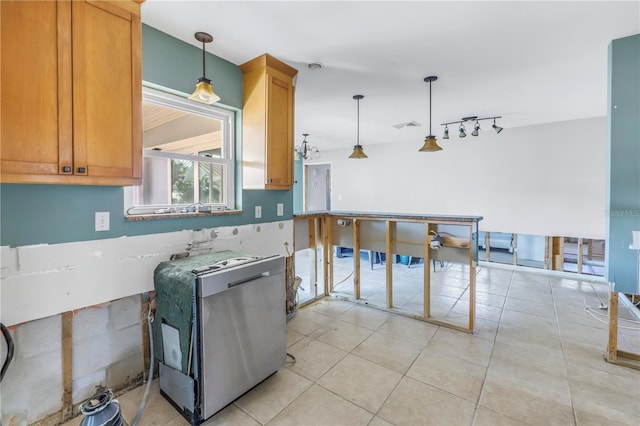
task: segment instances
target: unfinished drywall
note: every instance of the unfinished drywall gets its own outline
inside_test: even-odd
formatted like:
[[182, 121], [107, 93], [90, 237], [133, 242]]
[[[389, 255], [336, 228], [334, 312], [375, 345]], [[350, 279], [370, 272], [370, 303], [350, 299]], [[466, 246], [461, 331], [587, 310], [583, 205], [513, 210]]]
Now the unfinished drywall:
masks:
[[431, 153], [418, 153], [423, 141], [417, 139], [414, 145], [390, 143], [364, 146], [369, 158], [362, 160], [348, 159], [349, 149], [323, 151], [320, 161], [332, 163], [332, 210], [464, 215], [481, 215], [485, 219], [479, 223], [480, 230], [538, 235], [555, 235], [602, 239], [605, 232], [605, 217], [606, 117], [599, 117], [510, 129], [506, 128], [498, 135], [491, 128], [481, 131], [480, 136], [460, 139], [453, 133], [450, 140], [439, 140], [442, 151]]
[[12, 248], [6, 246], [0, 247], [1, 321], [6, 325], [12, 325], [114, 300], [148, 291], [153, 288], [153, 272], [158, 263], [169, 259], [171, 254], [189, 251], [196, 253], [204, 251], [234, 250], [254, 255], [286, 254], [284, 243], [293, 244], [293, 223], [289, 221], [200, 229], [150, 235], [58, 244], [45, 244]]

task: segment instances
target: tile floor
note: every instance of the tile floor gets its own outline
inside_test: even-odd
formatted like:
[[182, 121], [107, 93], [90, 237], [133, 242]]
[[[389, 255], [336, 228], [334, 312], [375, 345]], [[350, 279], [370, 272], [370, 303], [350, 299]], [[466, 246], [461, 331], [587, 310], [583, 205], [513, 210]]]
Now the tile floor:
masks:
[[[301, 309], [288, 323], [288, 349], [297, 359], [207, 421], [207, 425], [579, 425], [640, 425], [640, 371], [607, 363], [602, 358], [607, 339], [606, 311], [599, 308], [601, 302], [606, 303], [607, 286], [603, 283], [490, 267], [479, 267], [477, 271], [478, 334], [471, 335], [330, 296]], [[461, 314], [455, 308], [459, 302], [463, 308], [468, 284], [463, 267], [446, 267], [435, 278], [451, 300], [439, 313], [448, 319]], [[156, 381], [140, 425], [187, 425], [186, 421], [160, 396]], [[640, 323], [621, 304], [619, 348], [640, 354]], [[394, 293], [410, 309], [420, 267], [397, 265], [398, 276], [409, 275], [394, 282], [406, 290]], [[132, 420], [144, 390], [141, 386], [119, 397], [126, 421]], [[363, 273], [363, 296], [375, 301], [380, 288], [375, 273], [384, 267], [376, 265], [368, 276]], [[81, 419], [77, 418], [69, 424], [78, 425]]]

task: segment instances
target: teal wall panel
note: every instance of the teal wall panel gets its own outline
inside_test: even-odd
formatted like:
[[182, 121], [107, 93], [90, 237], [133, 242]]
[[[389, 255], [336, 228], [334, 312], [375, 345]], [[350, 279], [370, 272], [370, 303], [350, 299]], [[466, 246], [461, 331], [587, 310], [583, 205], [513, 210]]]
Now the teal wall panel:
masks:
[[[202, 49], [176, 39], [147, 25], [142, 26], [142, 53], [143, 65], [142, 69], [143, 81], [186, 94], [193, 93], [197, 79], [202, 76]], [[215, 91], [221, 98], [219, 104], [233, 108], [242, 108], [242, 74], [237, 65], [208, 53], [205, 56], [206, 70], [206, 75], [212, 82]]]
[[[205, 228], [271, 222], [292, 218], [293, 206], [291, 200], [291, 191], [275, 191], [247, 190], [243, 191], [244, 211], [239, 214], [186, 218], [164, 219], [137, 221], [126, 221], [124, 214], [124, 198], [123, 189], [119, 187], [105, 187], [49, 185], [2, 184], [0, 188], [0, 245], [17, 246], [45, 243], [51, 244], [78, 241], [83, 241]], [[95, 212], [110, 212], [110, 231], [95, 232]], [[262, 205], [262, 219], [254, 219], [255, 205]], [[284, 203], [284, 216], [280, 217], [276, 215], [277, 203]]]
[[[207, 53], [207, 77], [212, 79], [216, 91], [221, 97], [221, 106], [236, 111], [236, 206], [243, 210], [242, 214], [126, 222], [124, 214], [124, 188], [116, 187], [60, 185], [0, 184], [0, 245], [18, 246], [45, 243], [49, 244], [151, 234], [212, 227], [262, 223], [291, 219], [293, 214], [293, 191], [241, 190], [241, 139], [242, 75], [237, 65]], [[174, 92], [190, 93], [201, 74], [201, 50], [143, 24], [143, 80], [155, 87]], [[110, 211], [110, 231], [95, 232], [95, 212]], [[262, 205], [262, 219], [254, 219], [255, 205]], [[276, 216], [277, 203], [284, 203], [284, 216]]]
[[640, 40], [640, 34], [620, 39], [613, 40], [609, 47], [609, 88], [608, 111], [609, 137], [607, 157], [607, 202], [608, 206], [607, 229], [606, 278], [615, 284], [614, 291], [638, 294], [638, 252], [630, 249], [633, 230], [640, 230]]
[[304, 183], [304, 174], [303, 159], [296, 159], [294, 162], [294, 175], [293, 198], [293, 209], [294, 213], [302, 213], [304, 208], [304, 197], [303, 193]]

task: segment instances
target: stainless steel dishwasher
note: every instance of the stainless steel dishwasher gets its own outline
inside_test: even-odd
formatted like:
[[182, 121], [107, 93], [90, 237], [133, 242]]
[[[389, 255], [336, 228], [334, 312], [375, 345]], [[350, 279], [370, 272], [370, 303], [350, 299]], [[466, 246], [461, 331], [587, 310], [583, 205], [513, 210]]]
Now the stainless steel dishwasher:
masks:
[[191, 273], [195, 275], [192, 329], [188, 350], [197, 356], [188, 355], [187, 372], [171, 367], [165, 362], [160, 362], [160, 390], [191, 424], [199, 424], [220, 410], [282, 367], [286, 361], [285, 265], [285, 260], [282, 256], [263, 258], [237, 256], [194, 268]]

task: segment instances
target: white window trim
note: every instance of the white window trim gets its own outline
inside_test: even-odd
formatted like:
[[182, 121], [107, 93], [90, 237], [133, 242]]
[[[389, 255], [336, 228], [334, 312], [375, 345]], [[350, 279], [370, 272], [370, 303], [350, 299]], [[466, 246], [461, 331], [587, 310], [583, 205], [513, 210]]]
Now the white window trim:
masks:
[[[149, 87], [143, 87], [142, 94], [142, 102], [149, 102], [190, 113], [221, 120], [223, 133], [222, 152], [228, 153], [226, 158], [201, 156], [196, 160], [201, 162], [221, 164], [225, 166], [226, 172], [226, 184], [223, 189], [226, 203], [220, 204], [197, 203], [193, 204], [155, 205], [137, 205], [137, 198], [138, 190], [133, 187], [126, 187], [124, 192], [125, 196], [124, 208], [127, 215], [148, 214], [179, 211], [184, 212], [210, 211], [211, 212], [235, 209], [235, 142], [234, 122], [235, 118], [234, 112], [216, 106], [200, 104], [194, 101]], [[153, 150], [143, 148], [142, 156], [194, 160], [194, 156]]]

